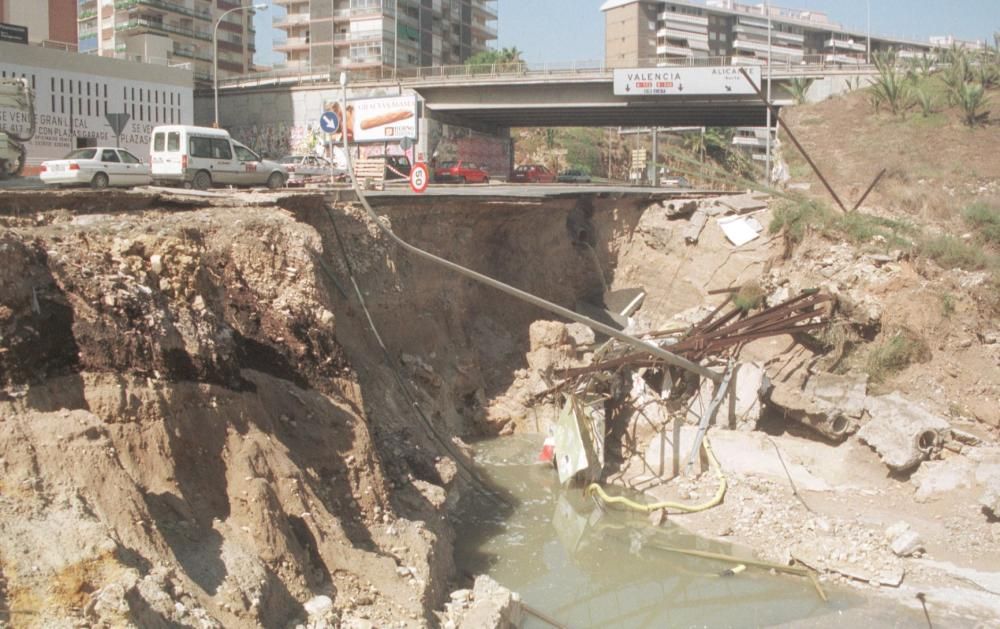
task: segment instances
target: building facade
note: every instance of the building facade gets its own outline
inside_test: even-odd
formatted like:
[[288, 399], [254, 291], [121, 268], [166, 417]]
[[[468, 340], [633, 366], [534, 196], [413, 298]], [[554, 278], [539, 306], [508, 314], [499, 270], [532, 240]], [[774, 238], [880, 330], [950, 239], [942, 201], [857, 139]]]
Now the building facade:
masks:
[[[769, 49], [773, 63], [788, 64], [818, 63], [847, 65], [866, 63], [871, 52], [893, 48], [901, 57], [923, 55], [934, 47], [930, 42], [916, 42], [878, 36], [869, 38], [867, 33], [849, 30], [830, 20], [825, 13], [772, 6], [761, 4], [748, 5], [731, 0], [708, 0], [701, 2], [682, 0], [609, 0], [601, 7], [606, 19], [606, 63], [613, 67], [639, 66], [675, 63], [734, 64], [766, 64]], [[771, 42], [768, 46], [769, 24]]]
[[29, 43], [68, 50], [75, 50], [77, 42], [77, 27], [76, 0], [0, 0], [0, 22], [28, 28]]
[[[20, 77], [29, 80], [35, 94], [34, 108], [37, 124], [35, 136], [27, 145], [27, 173], [31, 174], [43, 160], [60, 158], [72, 149], [102, 145], [115, 145], [116, 138], [106, 117], [110, 113], [127, 113], [129, 118], [120, 138], [121, 146], [148, 160], [150, 131], [158, 124], [193, 124], [193, 80], [190, 70], [163, 67], [151, 74], [149, 65], [27, 45], [0, 42], [0, 78]], [[0, 126], [26, 132], [31, 120], [24, 112], [0, 107]]]
[[285, 33], [284, 39], [275, 41], [275, 51], [285, 54], [283, 66], [290, 70], [306, 72], [313, 71], [348, 70], [355, 74], [405, 68], [461, 64], [475, 53], [486, 50], [496, 38], [497, 0], [274, 0], [286, 14], [274, 17], [274, 26]]
[[79, 52], [164, 65], [183, 66], [192, 70], [197, 81], [207, 82], [213, 79], [213, 31], [218, 21], [218, 68], [220, 77], [237, 76], [252, 71], [256, 35], [253, 24], [253, 9], [230, 12], [220, 23], [219, 19], [226, 11], [245, 5], [238, 0], [79, 0], [78, 17]]

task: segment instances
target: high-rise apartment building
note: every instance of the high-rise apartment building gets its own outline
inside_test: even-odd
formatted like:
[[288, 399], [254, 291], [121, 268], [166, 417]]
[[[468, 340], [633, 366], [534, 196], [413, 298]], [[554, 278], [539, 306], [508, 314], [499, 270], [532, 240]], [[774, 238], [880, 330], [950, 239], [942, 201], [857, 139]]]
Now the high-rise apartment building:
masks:
[[77, 0], [0, 0], [0, 22], [28, 28], [28, 42], [46, 46], [74, 50], [77, 42], [76, 9]]
[[496, 40], [497, 0], [273, 0], [287, 11], [285, 16], [275, 17], [274, 25], [288, 36], [275, 44], [275, 50], [286, 55], [285, 67], [296, 70], [315, 71], [347, 69], [355, 73], [384, 69], [460, 64], [473, 54], [487, 49], [490, 42]]
[[[773, 62], [783, 64], [820, 63], [855, 64], [867, 62], [869, 54], [868, 32], [846, 29], [820, 12], [782, 8], [763, 4], [742, 4], [733, 0], [708, 0], [701, 2], [690, 0], [609, 0], [601, 6], [606, 22], [606, 64], [619, 67], [665, 63], [764, 64], [769, 53]], [[892, 48], [902, 56], [919, 55], [930, 50], [933, 44], [881, 37], [870, 37], [870, 52]], [[768, 27], [772, 39], [768, 45]]]
[[[213, 69], [213, 30], [217, 21], [225, 11], [253, 3], [236, 0], [79, 0], [78, 18], [79, 50], [83, 52], [166, 65], [189, 65], [198, 81], [211, 81]], [[255, 34], [252, 9], [230, 12], [218, 25], [218, 68], [220, 77], [245, 74], [252, 69], [255, 49]]]

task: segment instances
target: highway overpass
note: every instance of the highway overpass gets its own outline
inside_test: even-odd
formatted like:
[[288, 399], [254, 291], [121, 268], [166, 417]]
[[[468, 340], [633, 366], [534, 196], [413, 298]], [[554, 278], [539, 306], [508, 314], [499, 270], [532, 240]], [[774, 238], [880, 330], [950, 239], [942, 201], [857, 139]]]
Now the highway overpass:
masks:
[[[489, 133], [512, 127], [596, 126], [601, 127], [660, 126], [764, 126], [766, 117], [765, 106], [755, 94], [700, 96], [620, 96], [613, 93], [613, 69], [600, 67], [548, 66], [532, 69], [520, 64], [502, 66], [452, 67], [410, 69], [396, 76], [389, 75], [374, 79], [349, 78], [352, 90], [389, 91], [413, 90], [423, 98], [426, 116], [447, 124], [463, 126]], [[876, 73], [871, 66], [783, 65], [772, 70], [774, 99], [778, 106], [792, 102], [788, 87], [793, 79], [808, 79], [817, 99], [839, 91], [856, 78], [864, 80]], [[290, 75], [271, 73], [223, 81], [220, 88], [224, 94], [265, 92], [277, 89], [322, 90], [339, 90], [339, 74], [321, 72]]]

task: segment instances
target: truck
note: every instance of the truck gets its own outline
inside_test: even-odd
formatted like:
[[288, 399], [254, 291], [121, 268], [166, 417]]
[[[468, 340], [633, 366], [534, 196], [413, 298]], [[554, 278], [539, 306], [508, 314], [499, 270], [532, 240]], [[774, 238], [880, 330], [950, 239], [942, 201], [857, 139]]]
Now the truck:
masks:
[[23, 112], [29, 121], [27, 131], [22, 128], [4, 127], [0, 120], [0, 179], [20, 175], [24, 168], [27, 158], [27, 150], [25, 144], [33, 138], [36, 130], [36, 123], [34, 107], [34, 93], [28, 80], [23, 78], [2, 78], [0, 82], [0, 107], [15, 111], [14, 119], [18, 119], [17, 112]]

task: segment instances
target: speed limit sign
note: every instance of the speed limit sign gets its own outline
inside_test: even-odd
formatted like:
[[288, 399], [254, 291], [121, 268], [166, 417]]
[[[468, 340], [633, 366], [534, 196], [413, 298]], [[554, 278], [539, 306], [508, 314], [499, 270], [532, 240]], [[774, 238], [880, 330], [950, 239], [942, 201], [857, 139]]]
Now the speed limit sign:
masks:
[[416, 193], [422, 193], [427, 189], [429, 181], [429, 170], [425, 163], [417, 163], [413, 165], [410, 174], [409, 181], [411, 189]]

